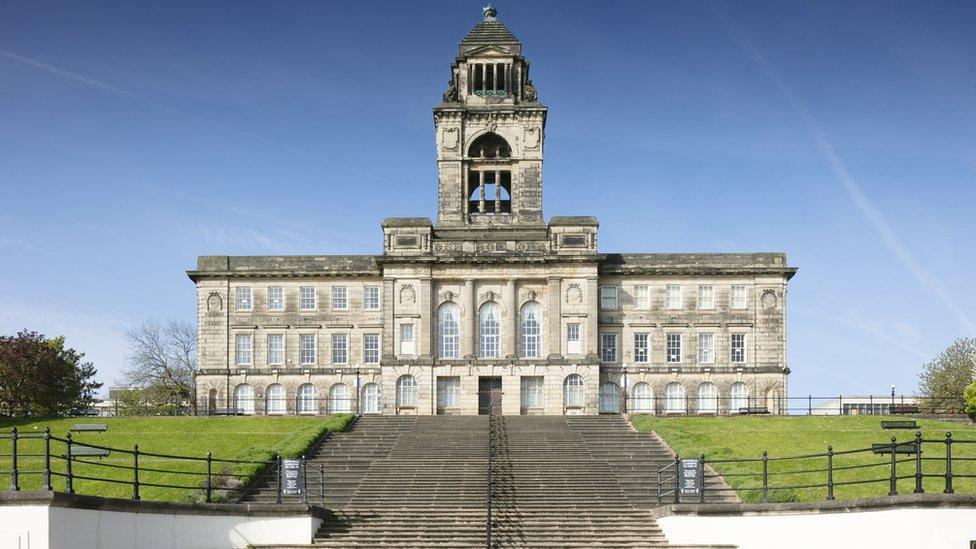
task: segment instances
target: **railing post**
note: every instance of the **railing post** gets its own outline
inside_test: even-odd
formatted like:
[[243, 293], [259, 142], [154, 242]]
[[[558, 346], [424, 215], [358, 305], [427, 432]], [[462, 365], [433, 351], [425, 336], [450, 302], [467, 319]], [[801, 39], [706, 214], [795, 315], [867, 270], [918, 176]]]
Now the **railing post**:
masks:
[[951, 454], [952, 437], [951, 432], [947, 432], [945, 441], [946, 455], [945, 489], [944, 493], [949, 494], [954, 493], [953, 485], [952, 462], [952, 452]]
[[699, 465], [700, 487], [700, 494], [699, 503], [705, 503], [705, 455], [701, 454], [699, 458]]
[[50, 440], [50, 428], [45, 426], [44, 435], [44, 466], [42, 490], [50, 491], [52, 490], [51, 481]]
[[834, 500], [833, 464], [833, 453], [832, 446], [828, 446], [827, 453], [827, 495], [826, 499], [829, 501]]
[[16, 427], [11, 428], [11, 455], [12, 459], [11, 466], [9, 491], [19, 491], [18, 464], [18, 450], [17, 446], [18, 438], [18, 432]]
[[133, 462], [134, 466], [133, 487], [133, 493], [132, 500], [140, 500], [139, 489], [139, 463], [138, 459], [139, 453], [138, 444], [134, 444], [133, 449]]
[[812, 395], [809, 395], [808, 393], [808, 415], [812, 415]]
[[921, 455], [922, 447], [922, 438], [921, 431], [916, 431], [915, 448], [916, 452], [915, 457], [915, 486], [914, 493], [924, 493], [922, 470], [922, 459]]
[[673, 499], [676, 504], [680, 503], [680, 459], [677, 454], [675, 457], [675, 472], [674, 477], [675, 483]]
[[277, 474], [276, 503], [281, 504], [282, 502], [282, 459], [279, 454], [275, 454], [275, 459]]
[[660, 467], [658, 467], [657, 472], [657, 501], [658, 505], [662, 505], [662, 472]]
[[206, 488], [205, 499], [206, 503], [212, 503], [212, 452], [208, 451], [206, 459]]
[[762, 503], [768, 503], [768, 455], [767, 451], [763, 451], [762, 456], [762, 487], [761, 491], [762, 499]]
[[324, 468], [324, 464], [320, 464], [319, 468], [320, 490], [319, 489], [320, 495], [320, 503], [324, 508], [325, 502], [325, 491]]
[[839, 415], [844, 415], [843, 412], [843, 399], [842, 395], [839, 395], [838, 400], [838, 407]]
[[72, 461], [73, 463], [72, 448], [73, 443], [71, 433], [68, 433], [66, 437], [67, 456], [66, 469], [65, 492], [69, 494], [74, 493], [73, 486], [73, 470]]
[[301, 460], [302, 464], [303, 480], [303, 501], [307, 506], [308, 502], [308, 493], [307, 486], [308, 488], [307, 475], [307, 467], [306, 456], [302, 454]]
[[891, 454], [889, 486], [889, 496], [894, 496], [898, 494], [897, 489], [897, 474], [896, 470], [897, 456], [897, 448], [896, 437], [892, 436], [891, 439]]

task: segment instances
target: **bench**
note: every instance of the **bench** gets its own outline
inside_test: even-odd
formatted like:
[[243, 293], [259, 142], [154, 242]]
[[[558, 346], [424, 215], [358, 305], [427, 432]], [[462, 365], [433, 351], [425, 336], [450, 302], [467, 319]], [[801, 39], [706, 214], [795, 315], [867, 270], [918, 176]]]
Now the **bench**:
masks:
[[107, 424], [73, 424], [69, 430], [75, 432], [103, 432], [107, 431]]
[[739, 408], [739, 414], [748, 415], [761, 415], [770, 413], [767, 407], [763, 406], [751, 406], [749, 407], [743, 407]]
[[915, 442], [908, 442], [906, 443], [897, 443], [893, 448], [893, 445], [889, 443], [880, 443], [872, 444], [872, 453], [883, 455], [890, 455], [894, 449], [895, 454], [911, 454], [913, 455], [917, 453], [917, 448]]
[[895, 415], [902, 414], [915, 414], [919, 413], [919, 408], [917, 404], [892, 404], [890, 407], [890, 413]]
[[888, 420], [884, 421], [881, 421], [881, 428], [886, 430], [897, 429], [909, 429], [913, 430], [918, 429], [916, 421], [912, 420]]
[[70, 457], [105, 457], [110, 455], [110, 450], [81, 445], [72, 445], [70, 452]]

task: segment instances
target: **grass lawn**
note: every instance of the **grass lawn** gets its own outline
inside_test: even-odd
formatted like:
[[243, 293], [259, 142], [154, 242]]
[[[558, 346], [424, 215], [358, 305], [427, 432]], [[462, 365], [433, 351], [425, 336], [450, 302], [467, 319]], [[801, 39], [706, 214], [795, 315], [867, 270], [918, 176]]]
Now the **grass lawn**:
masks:
[[[874, 443], [888, 443], [893, 435], [900, 441], [914, 440], [915, 431], [880, 429], [881, 419], [915, 419], [874, 416], [788, 417], [661, 417], [632, 414], [631, 421], [638, 431], [656, 431], [680, 456], [690, 458], [705, 454], [707, 462], [722, 475], [744, 502], [760, 502], [761, 462], [725, 463], [711, 461], [725, 459], [760, 458], [763, 451], [768, 451], [769, 501], [813, 501], [826, 499], [826, 488], [802, 488], [798, 486], [826, 483], [827, 457], [780, 461], [773, 459], [806, 454], [826, 453], [828, 446], [833, 446], [833, 452], [869, 448]], [[890, 455], [876, 455], [871, 451], [833, 456], [835, 499], [845, 499], [889, 495]], [[954, 486], [956, 493], [976, 493], [976, 478], [965, 478], [960, 475], [976, 475], [976, 444], [957, 443], [952, 445]], [[927, 444], [923, 445], [923, 474], [941, 476], [923, 479], [924, 491], [941, 493], [945, 486], [945, 444]], [[954, 439], [976, 441], [976, 425], [933, 420], [917, 419], [924, 439], [943, 439], [950, 430]], [[899, 454], [895, 472], [899, 478], [897, 485], [899, 495], [914, 492], [915, 456]]]
[[[248, 461], [267, 461], [277, 453], [285, 457], [298, 457], [325, 432], [344, 430], [353, 417], [350, 413], [324, 417], [146, 417], [124, 418], [20, 419], [0, 418], [0, 432], [8, 436], [12, 427], [16, 427], [21, 435], [42, 434], [45, 427], [50, 427], [52, 436], [65, 438], [71, 425], [78, 423], [105, 423], [109, 430], [101, 433], [86, 432], [72, 433], [74, 442], [130, 450], [138, 443], [140, 453], [144, 452], [205, 458], [209, 450], [214, 458]], [[206, 469], [206, 462], [139, 455], [139, 483], [175, 485], [181, 488], [140, 486], [141, 499], [184, 502], [201, 501]], [[113, 452], [107, 457], [78, 457], [73, 464], [74, 490], [80, 494], [127, 498], [132, 497], [133, 457], [130, 453]], [[37, 490], [41, 487], [43, 466], [43, 439], [21, 438], [18, 443], [21, 490]], [[263, 468], [258, 464], [221, 464], [214, 461], [212, 473], [227, 473], [246, 483]], [[11, 440], [0, 438], [0, 483], [9, 484]], [[51, 468], [54, 473], [65, 473], [65, 459], [52, 457]], [[51, 456], [65, 456], [65, 443], [51, 441]], [[65, 477], [54, 475], [51, 482], [55, 490], [64, 491]], [[85, 480], [77, 477], [95, 477], [108, 480]]]

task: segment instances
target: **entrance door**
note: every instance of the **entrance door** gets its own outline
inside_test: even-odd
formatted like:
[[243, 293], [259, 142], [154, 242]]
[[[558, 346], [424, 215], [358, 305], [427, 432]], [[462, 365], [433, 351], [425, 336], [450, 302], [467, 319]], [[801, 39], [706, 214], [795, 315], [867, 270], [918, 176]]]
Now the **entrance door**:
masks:
[[479, 415], [500, 415], [502, 410], [502, 383], [500, 377], [481, 377], [479, 380]]

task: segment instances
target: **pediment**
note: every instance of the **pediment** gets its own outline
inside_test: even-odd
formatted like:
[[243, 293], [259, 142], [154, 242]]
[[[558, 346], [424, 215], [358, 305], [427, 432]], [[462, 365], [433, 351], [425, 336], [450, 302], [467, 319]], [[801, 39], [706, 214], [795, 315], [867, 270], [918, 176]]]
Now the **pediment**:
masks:
[[469, 47], [465, 49], [464, 53], [466, 57], [479, 56], [501, 56], [510, 57], [517, 54], [516, 47], [512, 46], [498, 45], [485, 45]]

